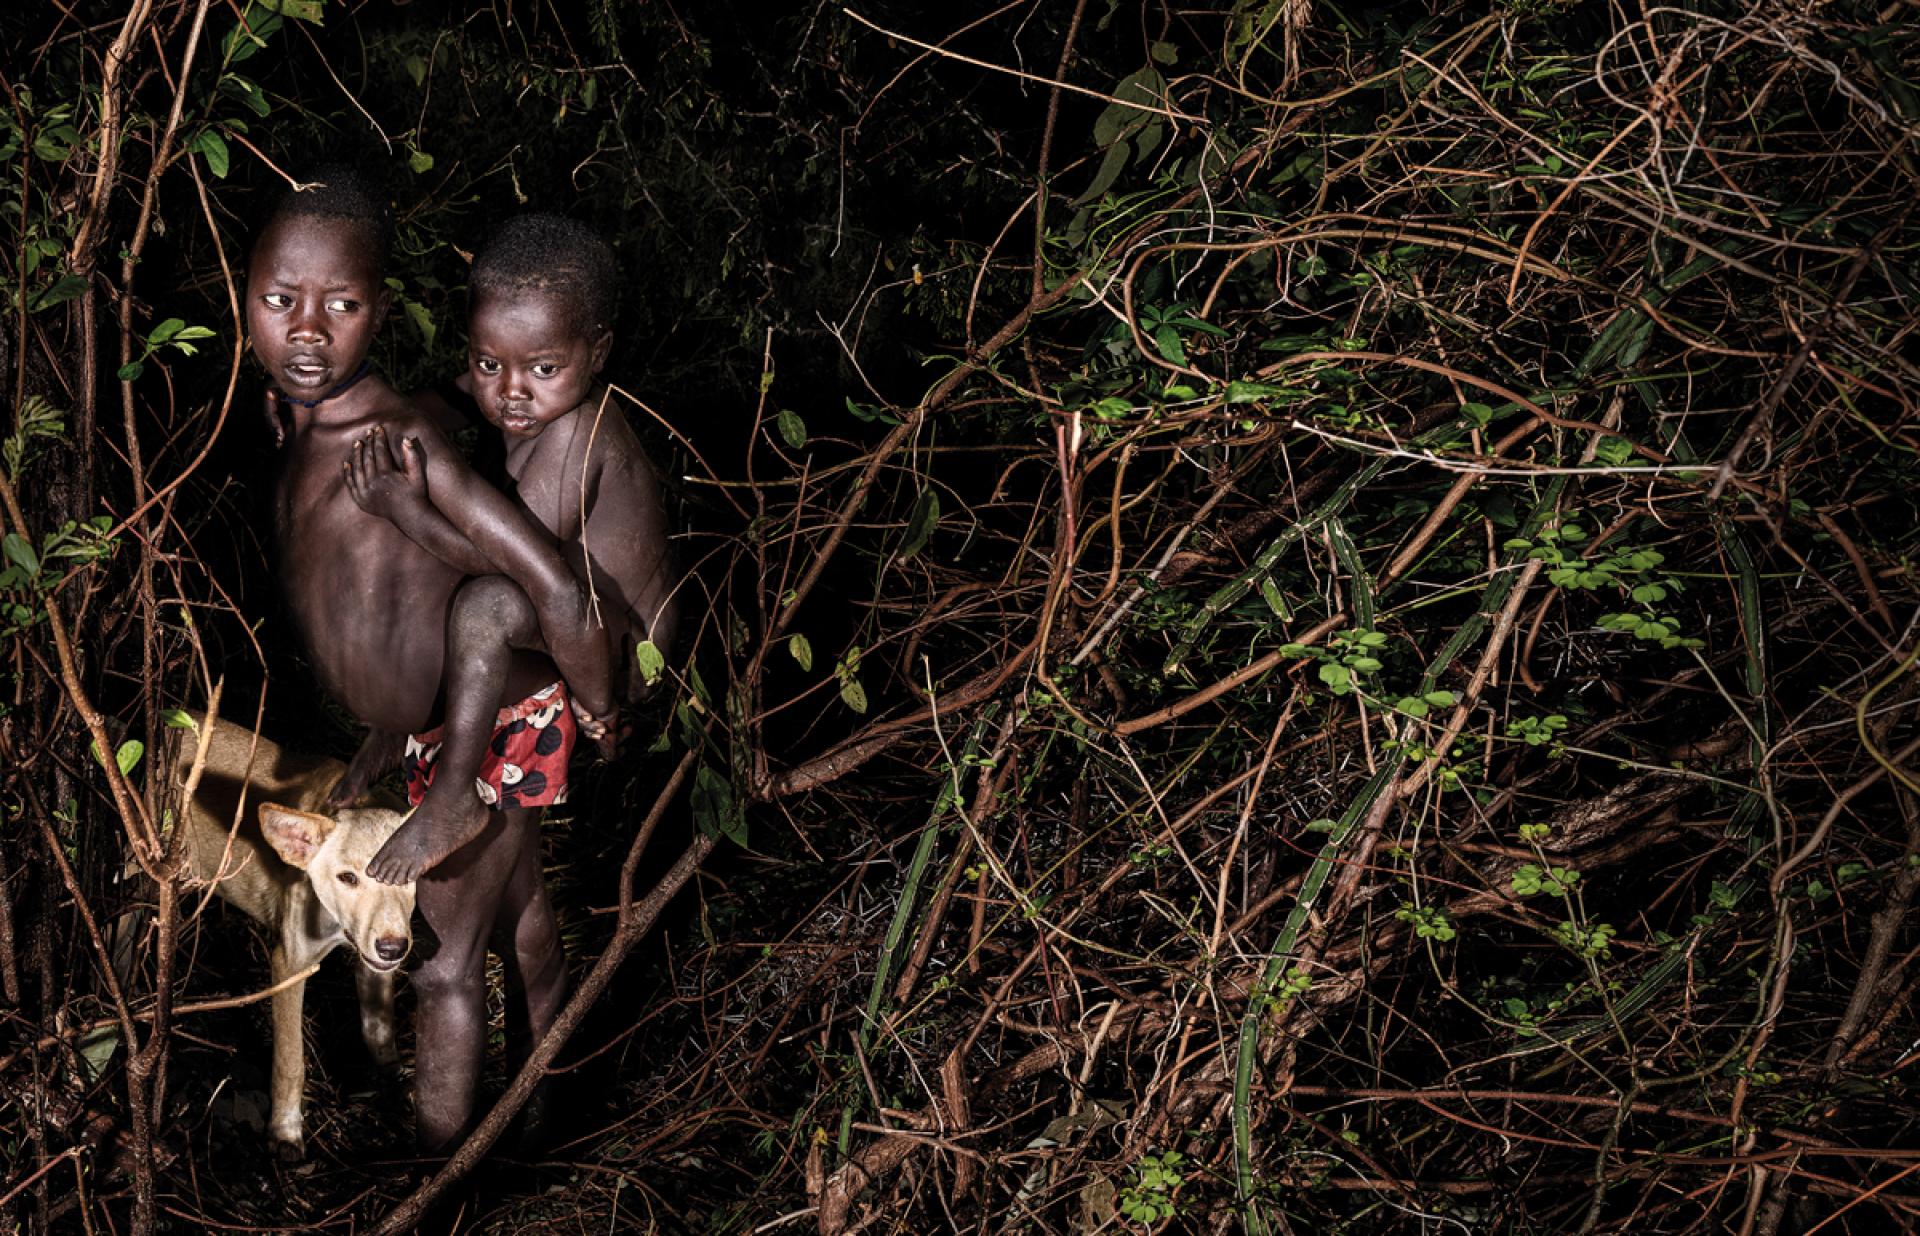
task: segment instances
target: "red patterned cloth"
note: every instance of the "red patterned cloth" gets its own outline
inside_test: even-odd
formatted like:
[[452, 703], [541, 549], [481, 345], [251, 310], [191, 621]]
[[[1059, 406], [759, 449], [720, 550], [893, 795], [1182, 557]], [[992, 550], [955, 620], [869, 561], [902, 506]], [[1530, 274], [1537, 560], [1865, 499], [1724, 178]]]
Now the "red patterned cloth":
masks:
[[[568, 764], [577, 739], [577, 726], [564, 682], [556, 682], [514, 705], [501, 709], [475, 784], [480, 799], [494, 810], [554, 805], [566, 802]], [[432, 782], [444, 738], [444, 726], [408, 738], [402, 765], [410, 805], [418, 806]]]

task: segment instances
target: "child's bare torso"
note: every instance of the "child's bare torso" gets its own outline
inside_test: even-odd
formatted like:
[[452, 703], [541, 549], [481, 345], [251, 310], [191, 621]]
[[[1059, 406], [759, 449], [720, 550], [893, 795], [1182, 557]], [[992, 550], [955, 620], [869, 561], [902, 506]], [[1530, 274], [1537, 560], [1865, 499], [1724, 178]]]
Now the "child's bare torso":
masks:
[[[374, 376], [367, 378], [349, 405], [296, 412], [276, 492], [276, 528], [280, 552], [280, 581], [322, 685], [365, 725], [395, 733], [420, 732], [435, 722], [443, 681], [448, 610], [464, 574], [421, 547], [387, 519], [363, 512], [347, 491], [342, 468], [351, 444], [373, 427], [384, 426], [391, 435], [415, 435], [448, 449], [436, 423]], [[555, 676], [545, 658], [516, 658], [513, 685], [536, 689]]]
[[594, 397], [531, 440], [508, 437], [506, 463], [521, 505], [559, 541], [562, 555], [579, 578], [589, 582], [609, 637], [617, 679], [633, 695], [634, 646], [651, 635], [664, 645], [669, 632], [648, 629], [648, 615], [669, 614], [666, 519], [657, 479], [636, 435], [614, 403]]

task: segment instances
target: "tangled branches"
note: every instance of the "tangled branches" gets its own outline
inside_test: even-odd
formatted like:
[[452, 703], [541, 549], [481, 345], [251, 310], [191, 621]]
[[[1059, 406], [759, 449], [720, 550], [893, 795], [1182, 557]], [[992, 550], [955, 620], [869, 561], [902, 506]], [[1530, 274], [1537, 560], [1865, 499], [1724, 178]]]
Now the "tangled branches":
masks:
[[[759, 1062], [795, 1037], [793, 1003], [817, 1007], [822, 1080], [797, 1127], [819, 1128], [803, 1171], [821, 1232], [857, 1231], [883, 1214], [959, 1223], [970, 1210], [1085, 1231], [1114, 1220], [1270, 1231], [1447, 1224], [1466, 1230], [1785, 1230], [1843, 1205], [1910, 1214], [1898, 1089], [1908, 961], [1895, 958], [1914, 881], [1910, 684], [1913, 409], [1909, 120], [1882, 65], [1898, 37], [1752, 9], [1726, 17], [1662, 9], [1611, 29], [1510, 17], [1294, 39], [1307, 66], [1269, 100], [1248, 75], [1277, 49], [1229, 26], [1227, 72], [1174, 73], [1189, 45], [1156, 44], [1095, 120], [1092, 182], [1069, 204], [1048, 167], [1000, 237], [1043, 219], [1030, 260], [994, 250], [965, 272], [967, 323], [1014, 307], [873, 450], [844, 459], [765, 435], [790, 477], [753, 487], [758, 652], [743, 663], [745, 765], [802, 822], [872, 818], [934, 768], [930, 810], [863, 853], [889, 871], [828, 896], [791, 948], [802, 958], [836, 941], [837, 966], [791, 965], [777, 948], [704, 1001], [727, 1058]], [[836, 673], [881, 711], [833, 741], [760, 742], [760, 724], [791, 706], [762, 674], [774, 642], [808, 630], [809, 589], [843, 541], [868, 549]]]

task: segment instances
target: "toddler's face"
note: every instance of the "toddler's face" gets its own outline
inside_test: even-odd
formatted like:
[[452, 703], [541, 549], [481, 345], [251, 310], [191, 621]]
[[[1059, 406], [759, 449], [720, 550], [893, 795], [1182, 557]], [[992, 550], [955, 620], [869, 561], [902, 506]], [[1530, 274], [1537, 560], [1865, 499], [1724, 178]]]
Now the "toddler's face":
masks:
[[539, 292], [483, 293], [476, 298], [469, 321], [471, 392], [487, 420], [509, 436], [529, 440], [585, 401], [606, 356], [611, 336], [590, 337], [580, 326], [578, 313], [558, 295]]
[[284, 216], [272, 223], [257, 243], [250, 262], [247, 292], [247, 319], [252, 349], [275, 385], [292, 397], [316, 398], [352, 376], [365, 357], [382, 320], [388, 299], [371, 253], [367, 252], [364, 230], [351, 221], [307, 216]]

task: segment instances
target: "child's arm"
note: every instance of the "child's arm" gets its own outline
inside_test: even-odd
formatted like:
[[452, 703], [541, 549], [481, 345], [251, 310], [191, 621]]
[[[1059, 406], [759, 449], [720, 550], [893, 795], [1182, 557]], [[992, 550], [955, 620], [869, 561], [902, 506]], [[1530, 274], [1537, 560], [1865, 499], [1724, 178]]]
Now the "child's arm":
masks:
[[[584, 588], [560, 555], [548, 533], [514, 502], [473, 473], [429, 424], [404, 439], [401, 458], [395, 460], [384, 429], [376, 428], [364, 444], [356, 443], [346, 466], [351, 493], [365, 510], [389, 518], [404, 533], [443, 560], [468, 574], [503, 574], [520, 585], [537, 613], [548, 651], [576, 699], [595, 716], [604, 716], [612, 707], [609, 641], [590, 621]], [[436, 450], [427, 451], [421, 437], [435, 438]]]
[[413, 541], [450, 566], [468, 575], [504, 574], [504, 569], [483, 553], [431, 503], [417, 441], [409, 438], [401, 444], [401, 458], [394, 459], [384, 432], [377, 430], [353, 443], [345, 468], [349, 494], [362, 510], [390, 521]]

